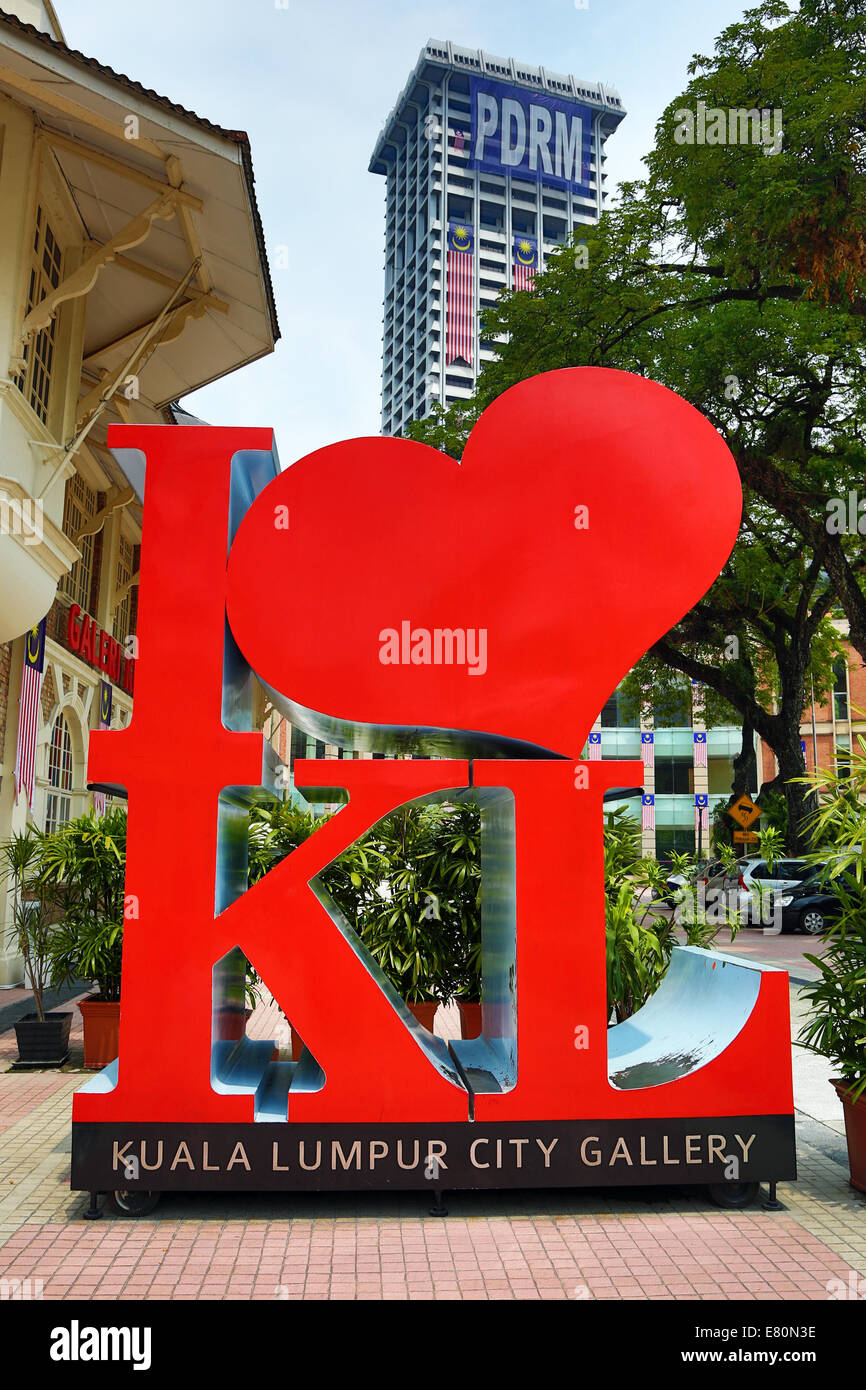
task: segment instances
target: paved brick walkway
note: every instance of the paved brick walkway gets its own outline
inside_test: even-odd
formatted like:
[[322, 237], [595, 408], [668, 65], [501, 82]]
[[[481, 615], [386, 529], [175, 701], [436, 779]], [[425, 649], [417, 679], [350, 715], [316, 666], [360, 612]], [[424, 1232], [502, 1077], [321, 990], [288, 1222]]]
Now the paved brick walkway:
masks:
[[[826, 1300], [831, 1279], [866, 1290], [866, 1197], [849, 1187], [844, 1140], [822, 1123], [798, 1115], [799, 1181], [779, 1186], [783, 1212], [724, 1212], [688, 1189], [448, 1194], [448, 1219], [428, 1217], [429, 1194], [317, 1195], [167, 1194], [152, 1217], [138, 1221], [81, 1221], [85, 1198], [68, 1187], [70, 1101], [82, 1072], [15, 1073], [3, 1070], [15, 1056], [14, 1034], [0, 1034], [0, 1279], [40, 1280], [45, 1299], [549, 1299]], [[267, 1008], [250, 1023], [254, 1034], [275, 1036], [275, 1015]], [[80, 1060], [80, 1016], [77, 1011], [71, 1037], [73, 1063]], [[436, 1031], [451, 1032], [454, 1020], [440, 1014]]]

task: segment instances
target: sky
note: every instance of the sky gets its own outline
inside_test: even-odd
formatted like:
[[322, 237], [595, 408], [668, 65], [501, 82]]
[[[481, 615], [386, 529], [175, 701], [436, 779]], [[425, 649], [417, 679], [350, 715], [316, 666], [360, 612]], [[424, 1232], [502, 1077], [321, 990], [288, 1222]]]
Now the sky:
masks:
[[[657, 118], [686, 83], [688, 62], [695, 53], [711, 54], [717, 33], [742, 15], [745, 0], [717, 0], [711, 7], [684, 0], [589, 0], [585, 9], [568, 0], [466, 0], [461, 5], [361, 0], [231, 0], [158, 0], [119, 5], [116, 0], [54, 0], [68, 43], [226, 128], [243, 129], [250, 135], [257, 193], [271, 266], [282, 337], [273, 354], [184, 399], [185, 407], [213, 424], [274, 426], [283, 466], [328, 442], [380, 432], [380, 414], [385, 180], [366, 168], [377, 137], [429, 37], [441, 39], [617, 87], [627, 116], [606, 146], [608, 186], [640, 176]], [[288, 268], [275, 267], [280, 247], [288, 247]]]

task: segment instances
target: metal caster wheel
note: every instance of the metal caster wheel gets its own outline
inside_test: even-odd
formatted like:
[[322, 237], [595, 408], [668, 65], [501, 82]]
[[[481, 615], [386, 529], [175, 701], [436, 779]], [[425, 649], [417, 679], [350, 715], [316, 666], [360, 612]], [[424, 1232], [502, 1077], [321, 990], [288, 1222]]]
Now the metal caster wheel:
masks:
[[134, 1191], [122, 1190], [116, 1190], [107, 1197], [107, 1207], [117, 1215], [129, 1219], [135, 1219], [143, 1217], [151, 1213], [159, 1203], [161, 1193], [138, 1189]]
[[753, 1204], [759, 1193], [760, 1187], [759, 1182], [739, 1182], [733, 1181], [710, 1185], [707, 1190], [712, 1201], [720, 1207], [733, 1210], [745, 1208]]

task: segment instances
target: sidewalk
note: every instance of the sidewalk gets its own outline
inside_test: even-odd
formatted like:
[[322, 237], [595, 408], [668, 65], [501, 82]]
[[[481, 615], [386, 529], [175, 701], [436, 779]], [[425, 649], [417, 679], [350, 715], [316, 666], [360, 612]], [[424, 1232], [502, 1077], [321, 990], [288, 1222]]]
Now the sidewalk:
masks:
[[[845, 1141], [835, 1129], [799, 1111], [797, 1119], [800, 1178], [778, 1188], [784, 1211], [721, 1212], [697, 1189], [600, 1190], [448, 1194], [448, 1219], [428, 1217], [430, 1194], [166, 1194], [150, 1219], [81, 1221], [87, 1197], [68, 1189], [70, 1101], [84, 1077], [81, 1072], [12, 1073], [5, 1070], [15, 1054], [14, 1033], [0, 1033], [0, 1280], [40, 1280], [45, 1299], [547, 1299], [826, 1300], [831, 1279], [866, 1293], [866, 1196], [849, 1187]], [[258, 1036], [276, 1036], [273, 1006], [255, 1012], [249, 1030]], [[81, 1020], [77, 1009], [71, 1037], [73, 1063], [81, 1054]], [[450, 1031], [455, 1022], [440, 1012], [436, 1031]]]

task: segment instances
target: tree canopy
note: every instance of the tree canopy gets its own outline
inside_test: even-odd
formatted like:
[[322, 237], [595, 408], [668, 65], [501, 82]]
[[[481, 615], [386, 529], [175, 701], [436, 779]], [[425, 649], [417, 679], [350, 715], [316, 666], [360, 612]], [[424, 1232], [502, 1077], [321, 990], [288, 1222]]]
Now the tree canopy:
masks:
[[[804, 772], [798, 727], [810, 681], [819, 697], [829, 691], [840, 642], [833, 616], [847, 618], [851, 642], [866, 661], [866, 560], [859, 532], [827, 524], [833, 499], [844, 499], [866, 480], [866, 0], [806, 0], [796, 12], [779, 0], [767, 0], [721, 34], [712, 57], [695, 56], [686, 89], [669, 103], [658, 124], [645, 179], [620, 186], [615, 206], [549, 256], [532, 292], [507, 293], [484, 311], [484, 338], [497, 341], [497, 358], [482, 368], [472, 400], [435, 410], [409, 428], [410, 435], [459, 458], [473, 423], [492, 400], [522, 378], [566, 366], [602, 366], [635, 372], [665, 384], [701, 410], [725, 438], [738, 467], [744, 494], [743, 524], [731, 559], [706, 596], [650, 652], [625, 684], [637, 704], [672, 681], [695, 678], [705, 690], [708, 722], [719, 722], [735, 710], [745, 729], [740, 776], [753, 730], [766, 740], [779, 761], [778, 787], [789, 804], [789, 850], [798, 848], [808, 790], [792, 780]], [[772, 143], [682, 143], [676, 115], [702, 101], [709, 108], [781, 112], [781, 137]], [[700, 527], [701, 515], [683, 521]]]

